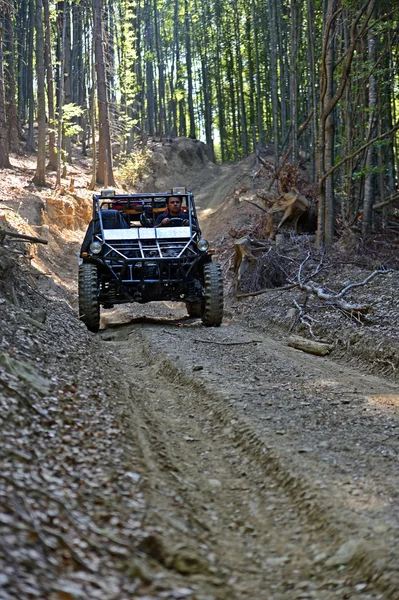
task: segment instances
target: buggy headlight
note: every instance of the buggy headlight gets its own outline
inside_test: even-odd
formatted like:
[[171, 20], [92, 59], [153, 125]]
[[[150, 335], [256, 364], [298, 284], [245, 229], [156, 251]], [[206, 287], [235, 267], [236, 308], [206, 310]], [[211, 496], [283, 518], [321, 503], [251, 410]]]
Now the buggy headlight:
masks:
[[197, 244], [198, 250], [202, 251], [202, 252], [206, 251], [209, 247], [209, 242], [203, 238], [202, 238], [198, 240]]
[[98, 254], [101, 252], [102, 248], [102, 244], [98, 241], [95, 241], [90, 244], [90, 251], [94, 254]]

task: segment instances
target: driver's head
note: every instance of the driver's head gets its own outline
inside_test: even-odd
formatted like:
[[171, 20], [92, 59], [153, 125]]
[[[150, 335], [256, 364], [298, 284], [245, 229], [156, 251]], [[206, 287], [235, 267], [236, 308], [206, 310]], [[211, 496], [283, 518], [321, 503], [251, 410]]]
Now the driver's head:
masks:
[[180, 215], [182, 202], [180, 198], [175, 196], [172, 196], [167, 199], [167, 205], [169, 212], [172, 216], [176, 216], [176, 217]]

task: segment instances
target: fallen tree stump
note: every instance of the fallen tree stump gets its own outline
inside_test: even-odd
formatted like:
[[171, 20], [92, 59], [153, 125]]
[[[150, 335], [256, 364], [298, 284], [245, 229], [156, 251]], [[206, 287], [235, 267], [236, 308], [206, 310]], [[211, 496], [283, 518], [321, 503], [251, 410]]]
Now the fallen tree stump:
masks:
[[235, 252], [233, 262], [234, 271], [235, 275], [235, 288], [237, 291], [240, 280], [247, 269], [250, 263], [256, 263], [257, 258], [253, 255], [252, 251], [254, 250], [251, 246], [251, 240], [247, 237], [242, 237], [234, 242], [234, 248]]
[[322, 342], [319, 342], [298, 336], [294, 335], [287, 340], [287, 345], [296, 349], [301, 350], [308, 353], [320, 356], [324, 356], [330, 353], [334, 349], [334, 345]]

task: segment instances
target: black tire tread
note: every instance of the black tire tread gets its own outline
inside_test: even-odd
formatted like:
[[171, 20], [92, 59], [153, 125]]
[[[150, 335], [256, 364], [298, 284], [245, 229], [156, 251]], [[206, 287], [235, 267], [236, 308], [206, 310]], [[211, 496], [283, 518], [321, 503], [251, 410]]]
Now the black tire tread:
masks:
[[88, 263], [79, 264], [79, 276], [78, 280], [79, 296], [79, 317], [85, 324], [88, 329], [95, 333], [99, 330], [100, 320], [100, 307], [98, 297], [98, 283], [97, 266], [94, 264]]
[[201, 316], [203, 324], [208, 327], [221, 325], [223, 317], [223, 278], [221, 266], [219, 264], [210, 262], [204, 266], [204, 309]]

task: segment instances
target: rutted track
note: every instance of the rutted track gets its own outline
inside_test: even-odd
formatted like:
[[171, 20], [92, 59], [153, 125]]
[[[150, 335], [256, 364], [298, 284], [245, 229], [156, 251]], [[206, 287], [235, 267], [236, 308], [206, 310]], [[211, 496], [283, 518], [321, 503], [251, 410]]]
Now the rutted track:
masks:
[[[101, 332], [125, 377], [118, 396], [123, 416], [142, 446], [147, 471], [148, 521], [154, 523], [161, 539], [166, 540], [164, 563], [187, 575], [192, 586], [217, 598], [285, 599], [296, 598], [399, 598], [396, 540], [397, 523], [394, 461], [388, 462], [375, 443], [387, 436], [387, 427], [398, 424], [397, 411], [377, 403], [394, 394], [394, 389], [374, 378], [360, 379], [352, 372], [323, 359], [312, 359], [254, 332], [232, 326], [208, 331], [194, 321], [184, 320], [143, 324], [133, 323]], [[340, 558], [333, 559], [338, 548], [348, 540], [350, 548], [340, 567]], [[362, 414], [370, 401], [376, 410], [362, 424]], [[390, 436], [389, 458], [397, 450], [397, 437]], [[373, 435], [367, 438], [372, 423]]]

